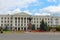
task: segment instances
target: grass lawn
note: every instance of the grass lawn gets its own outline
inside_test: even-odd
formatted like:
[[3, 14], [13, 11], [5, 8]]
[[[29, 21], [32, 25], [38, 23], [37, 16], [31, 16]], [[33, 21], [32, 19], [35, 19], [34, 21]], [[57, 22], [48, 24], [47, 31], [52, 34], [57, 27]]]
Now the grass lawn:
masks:
[[4, 34], [8, 34], [17, 33], [25, 33], [22, 31], [3, 31]]

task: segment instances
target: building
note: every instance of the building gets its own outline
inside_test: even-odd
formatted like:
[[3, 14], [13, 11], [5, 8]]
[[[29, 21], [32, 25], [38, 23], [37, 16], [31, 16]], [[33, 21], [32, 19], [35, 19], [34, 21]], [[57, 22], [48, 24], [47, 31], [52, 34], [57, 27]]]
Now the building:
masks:
[[28, 28], [29, 21], [28, 18], [31, 17], [32, 17], [31, 23], [35, 25], [35, 29], [38, 29], [40, 26], [41, 21], [43, 18], [46, 23], [47, 21], [48, 26], [55, 26], [60, 25], [60, 17], [52, 16], [47, 16], [49, 15], [44, 16], [40, 16], [34, 15], [35, 16], [31, 15], [27, 14], [28, 13], [20, 12], [22, 13], [18, 13], [11, 15], [7, 14], [9, 15], [0, 15], [0, 27], [1, 27], [5, 28], [6, 26], [10, 28], [8, 29], [15, 28], [17, 30], [27, 30]]

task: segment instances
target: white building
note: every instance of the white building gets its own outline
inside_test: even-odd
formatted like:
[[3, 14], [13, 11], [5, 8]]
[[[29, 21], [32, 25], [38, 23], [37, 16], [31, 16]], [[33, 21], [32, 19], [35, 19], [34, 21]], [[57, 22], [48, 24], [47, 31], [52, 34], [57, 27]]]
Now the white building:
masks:
[[47, 21], [48, 26], [55, 26], [60, 25], [60, 17], [52, 16], [47, 16], [49, 15], [43, 16], [36, 16], [38, 15], [33, 16], [23, 12], [20, 13], [19, 13], [12, 15], [0, 15], [0, 26], [4, 28], [4, 27], [8, 26], [7, 27], [11, 28], [11, 27], [16, 29], [19, 30], [27, 30], [28, 29], [28, 25], [29, 21], [28, 18], [31, 17], [32, 17], [32, 19], [31, 23], [35, 25], [35, 29], [39, 28], [40, 26], [41, 21], [43, 18], [46, 23]]

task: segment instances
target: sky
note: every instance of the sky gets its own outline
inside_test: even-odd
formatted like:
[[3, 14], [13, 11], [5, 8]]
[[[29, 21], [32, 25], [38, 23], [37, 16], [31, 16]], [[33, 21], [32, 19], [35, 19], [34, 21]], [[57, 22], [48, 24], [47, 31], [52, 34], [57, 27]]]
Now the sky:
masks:
[[60, 17], [60, 0], [0, 0], [0, 14], [13, 14], [19, 12], [27, 12], [28, 14], [37, 15], [50, 15], [54, 14], [55, 15], [59, 15]]

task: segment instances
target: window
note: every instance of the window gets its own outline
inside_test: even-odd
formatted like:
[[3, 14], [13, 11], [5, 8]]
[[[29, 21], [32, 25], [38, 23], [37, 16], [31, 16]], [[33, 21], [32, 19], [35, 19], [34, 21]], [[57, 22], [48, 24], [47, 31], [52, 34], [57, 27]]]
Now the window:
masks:
[[12, 20], [12, 17], [11, 18]]
[[38, 21], [38, 18], [37, 19]]
[[17, 22], [20, 23], [20, 21]]
[[10, 25], [8, 24], [7, 24], [8, 26]]
[[6, 17], [5, 18], [6, 20]]
[[40, 19], [41, 21], [41, 18]]
[[47, 20], [47, 18], [44, 19]]
[[26, 18], [23, 19], [26, 20]]
[[20, 25], [23, 26], [23, 24]]
[[12, 21], [11, 22], [12, 24]]
[[17, 19], [17, 17], [14, 18]]
[[0, 25], [3, 26], [3, 24]]
[[34, 22], [35, 24], [35, 21]]
[[3, 21], [0, 22], [3, 23]]
[[17, 21], [14, 22], [17, 23]]
[[5, 22], [6, 24], [6, 21]]
[[14, 25], [17, 26], [17, 24]]
[[15, 17], [15, 20], [17, 20], [17, 17]]
[[3, 25], [6, 26], [6, 24]]
[[9, 17], [8, 18], [9, 20]]
[[49, 21], [49, 18], [48, 19]]
[[23, 22], [26, 23], [26, 21]]
[[26, 26], [26, 24], [23, 25]]
[[9, 24], [9, 21], [8, 22]]
[[20, 20], [20, 17], [18, 17], [18, 20]]
[[37, 22], [38, 24], [38, 21]]
[[12, 24], [11, 25], [12, 27]]
[[3, 19], [3, 17], [0, 18]]
[[20, 24], [17, 25], [20, 26]]
[[35, 18], [34, 19], [35, 21]]
[[37, 26], [38, 28], [38, 25]]
[[48, 23], [50, 23], [49, 21]]

